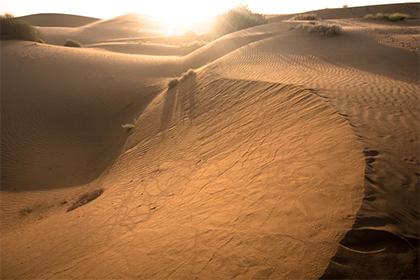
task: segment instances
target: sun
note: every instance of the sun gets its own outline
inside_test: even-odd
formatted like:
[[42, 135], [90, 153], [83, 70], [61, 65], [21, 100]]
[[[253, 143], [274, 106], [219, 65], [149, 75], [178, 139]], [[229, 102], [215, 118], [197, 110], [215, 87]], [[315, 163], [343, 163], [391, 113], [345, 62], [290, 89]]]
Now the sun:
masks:
[[209, 15], [205, 17], [199, 18], [192, 17], [186, 13], [184, 16], [176, 15], [163, 14], [155, 16], [164, 33], [167, 35], [178, 35], [184, 33], [188, 31], [196, 31], [205, 27], [207, 23], [212, 22], [213, 16]]
[[141, 8], [142, 11], [155, 18], [159, 23], [164, 33], [168, 35], [175, 35], [183, 33], [187, 31], [199, 32], [204, 30], [209, 27], [214, 18], [228, 9], [237, 5], [240, 1], [233, 0], [219, 1], [208, 1], [186, 0], [171, 1], [165, 0], [153, 0], [148, 2], [147, 6]]

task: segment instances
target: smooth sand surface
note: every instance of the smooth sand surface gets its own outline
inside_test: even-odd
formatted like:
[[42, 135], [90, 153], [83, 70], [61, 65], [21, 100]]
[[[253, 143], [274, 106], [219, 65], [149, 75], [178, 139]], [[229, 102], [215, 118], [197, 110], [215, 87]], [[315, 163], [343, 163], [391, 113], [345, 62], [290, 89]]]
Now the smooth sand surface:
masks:
[[51, 44], [63, 45], [67, 39], [72, 39], [87, 44], [99, 43], [111, 40], [122, 38], [144, 37], [157, 36], [160, 25], [148, 17], [135, 14], [127, 14], [110, 19], [98, 20], [80, 26], [74, 27], [39, 26], [38, 28], [42, 35], [42, 39]]
[[[418, 278], [419, 222], [418, 163], [420, 155], [418, 129], [420, 116], [418, 51], [409, 44], [387, 44], [378, 29], [387, 30], [404, 42], [404, 27], [345, 19], [335, 21], [345, 26], [343, 35], [330, 38], [289, 29], [291, 22], [272, 23], [229, 34], [195, 50], [182, 51], [181, 43], [173, 44], [157, 35], [142, 49], [134, 44], [142, 35], [137, 32], [117, 31], [104, 40], [109, 31], [97, 32], [93, 40], [82, 41], [89, 48], [72, 48], [27, 42], [1, 42], [2, 145], [1, 238], [1, 277], [5, 279], [132, 279], [215, 279]], [[121, 18], [93, 23], [86, 30], [104, 22], [108, 27], [99, 30], [119, 30]], [[73, 28], [64, 28], [43, 29], [54, 41]], [[167, 82], [179, 76], [177, 85], [168, 89]], [[418, 28], [411, 27], [411, 34], [418, 35]], [[196, 71], [183, 75], [190, 67]]]
[[124, 123], [132, 123], [140, 110], [144, 109], [160, 88], [158, 74], [164, 76], [177, 71], [177, 64], [171, 62], [171, 58], [157, 57], [129, 57], [117, 54], [86, 49], [70, 48], [31, 43], [5, 42], [2, 46], [2, 89], [2, 136], [2, 169], [4, 176], [2, 181], [3, 187], [19, 190], [56, 188], [88, 182], [97, 177], [119, 153], [127, 134], [120, 126]]
[[81, 16], [66, 14], [43, 13], [41, 14], [35, 14], [19, 17], [19, 19], [23, 20], [29, 24], [36, 26], [53, 27], [76, 27], [85, 25], [100, 20], [92, 17]]
[[187, 54], [199, 48], [205, 44], [198, 41], [194, 41], [189, 44], [174, 44], [162, 43], [144, 42], [140, 41], [136, 42], [128, 41], [119, 41], [117, 42], [112, 42], [100, 43], [85, 45], [84, 47], [101, 49], [119, 53], [134, 54], [138, 54], [160, 56], [182, 56]]

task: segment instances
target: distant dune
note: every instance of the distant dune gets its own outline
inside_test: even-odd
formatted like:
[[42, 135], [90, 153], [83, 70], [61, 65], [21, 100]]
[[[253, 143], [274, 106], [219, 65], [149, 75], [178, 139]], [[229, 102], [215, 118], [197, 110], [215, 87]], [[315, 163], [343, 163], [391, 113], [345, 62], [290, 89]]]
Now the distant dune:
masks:
[[144, 37], [156, 35], [158, 28], [158, 24], [149, 17], [135, 14], [128, 14], [109, 19], [103, 20], [96, 20], [81, 26], [69, 28], [70, 27], [63, 27], [45, 26], [39, 28], [45, 41], [52, 44], [62, 45], [66, 39], [72, 39], [86, 43], [96, 43], [123, 38]]
[[[419, 279], [419, 180], [420, 142], [418, 131], [420, 116], [419, 78], [420, 28], [414, 21], [401, 22], [367, 21], [360, 18], [366, 12], [417, 12], [418, 3], [357, 8], [350, 14], [349, 9], [322, 10], [317, 25], [340, 24], [343, 33], [329, 37], [292, 28], [303, 22], [279, 21], [238, 31], [189, 50], [190, 36], [166, 37], [155, 30], [155, 23], [141, 16], [130, 14], [107, 20], [99, 20], [77, 27], [39, 27], [47, 43], [1, 41], [1, 161], [0, 240], [1, 248], [0, 279], [381, 279]], [[81, 48], [62, 47], [65, 39], [80, 40]]]
[[[369, 6], [365, 6], [342, 8], [328, 8], [319, 10], [309, 11], [306, 13], [314, 13], [319, 17], [323, 19], [335, 19], [358, 18], [363, 18], [366, 14], [385, 13], [396, 13], [396, 12], [409, 14], [414, 17], [419, 18], [420, 8], [420, 3], [400, 3], [396, 4], [376, 5]], [[281, 20], [293, 17], [295, 14], [290, 15], [275, 15], [269, 16], [269, 21], [272, 22]]]
[[21, 19], [32, 25], [36, 26], [51, 27], [76, 27], [88, 24], [94, 22], [98, 20], [97, 18], [82, 16], [65, 14], [45, 13], [41, 13], [39, 14], [35, 14], [19, 17]]
[[98, 21], [89, 24], [89, 27], [94, 28], [92, 27], [103, 29], [110, 29], [131, 30], [140, 30], [145, 29], [156, 28], [158, 23], [154, 21], [151, 17], [134, 13], [130, 13], [112, 18]]

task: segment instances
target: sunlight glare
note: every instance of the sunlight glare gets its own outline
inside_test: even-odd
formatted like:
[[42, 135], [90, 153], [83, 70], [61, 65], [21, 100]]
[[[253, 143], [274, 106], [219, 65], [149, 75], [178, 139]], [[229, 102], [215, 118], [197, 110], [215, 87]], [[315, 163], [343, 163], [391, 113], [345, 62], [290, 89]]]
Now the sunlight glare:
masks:
[[140, 6], [138, 13], [145, 13], [154, 17], [161, 25], [163, 30], [166, 35], [175, 35], [183, 33], [187, 31], [200, 32], [208, 28], [214, 17], [218, 15], [240, 3], [238, 0], [233, 0], [220, 2], [212, 1], [180, 0], [175, 1], [156, 0], [148, 3], [147, 11]]

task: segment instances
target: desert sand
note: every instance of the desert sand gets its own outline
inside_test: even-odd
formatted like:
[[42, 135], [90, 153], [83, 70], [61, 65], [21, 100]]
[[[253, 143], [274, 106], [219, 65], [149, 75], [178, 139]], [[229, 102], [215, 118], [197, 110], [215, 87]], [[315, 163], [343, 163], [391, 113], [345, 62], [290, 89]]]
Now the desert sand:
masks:
[[[63, 16], [63, 25], [57, 16], [39, 15], [35, 19], [46, 43], [1, 41], [1, 228], [1, 279], [201, 279], [417, 278], [419, 258], [419, 124], [420, 114], [419, 57], [420, 51], [418, 22], [396, 23], [369, 21], [344, 15], [340, 8], [335, 16], [331, 12], [321, 21], [343, 25], [343, 34], [329, 38], [289, 28], [295, 23], [282, 16], [265, 24], [229, 34], [208, 43], [190, 44], [193, 35], [166, 37], [158, 33], [156, 23], [133, 14], [106, 20]], [[67, 38], [83, 43], [83, 48], [62, 47]], [[168, 88], [171, 79], [179, 81]]]
[[100, 19], [96, 18], [83, 16], [64, 14], [42, 13], [44, 14], [34, 14], [26, 16], [18, 17], [21, 19], [30, 24], [34, 26], [45, 27], [77, 27], [89, 24], [97, 21]]

